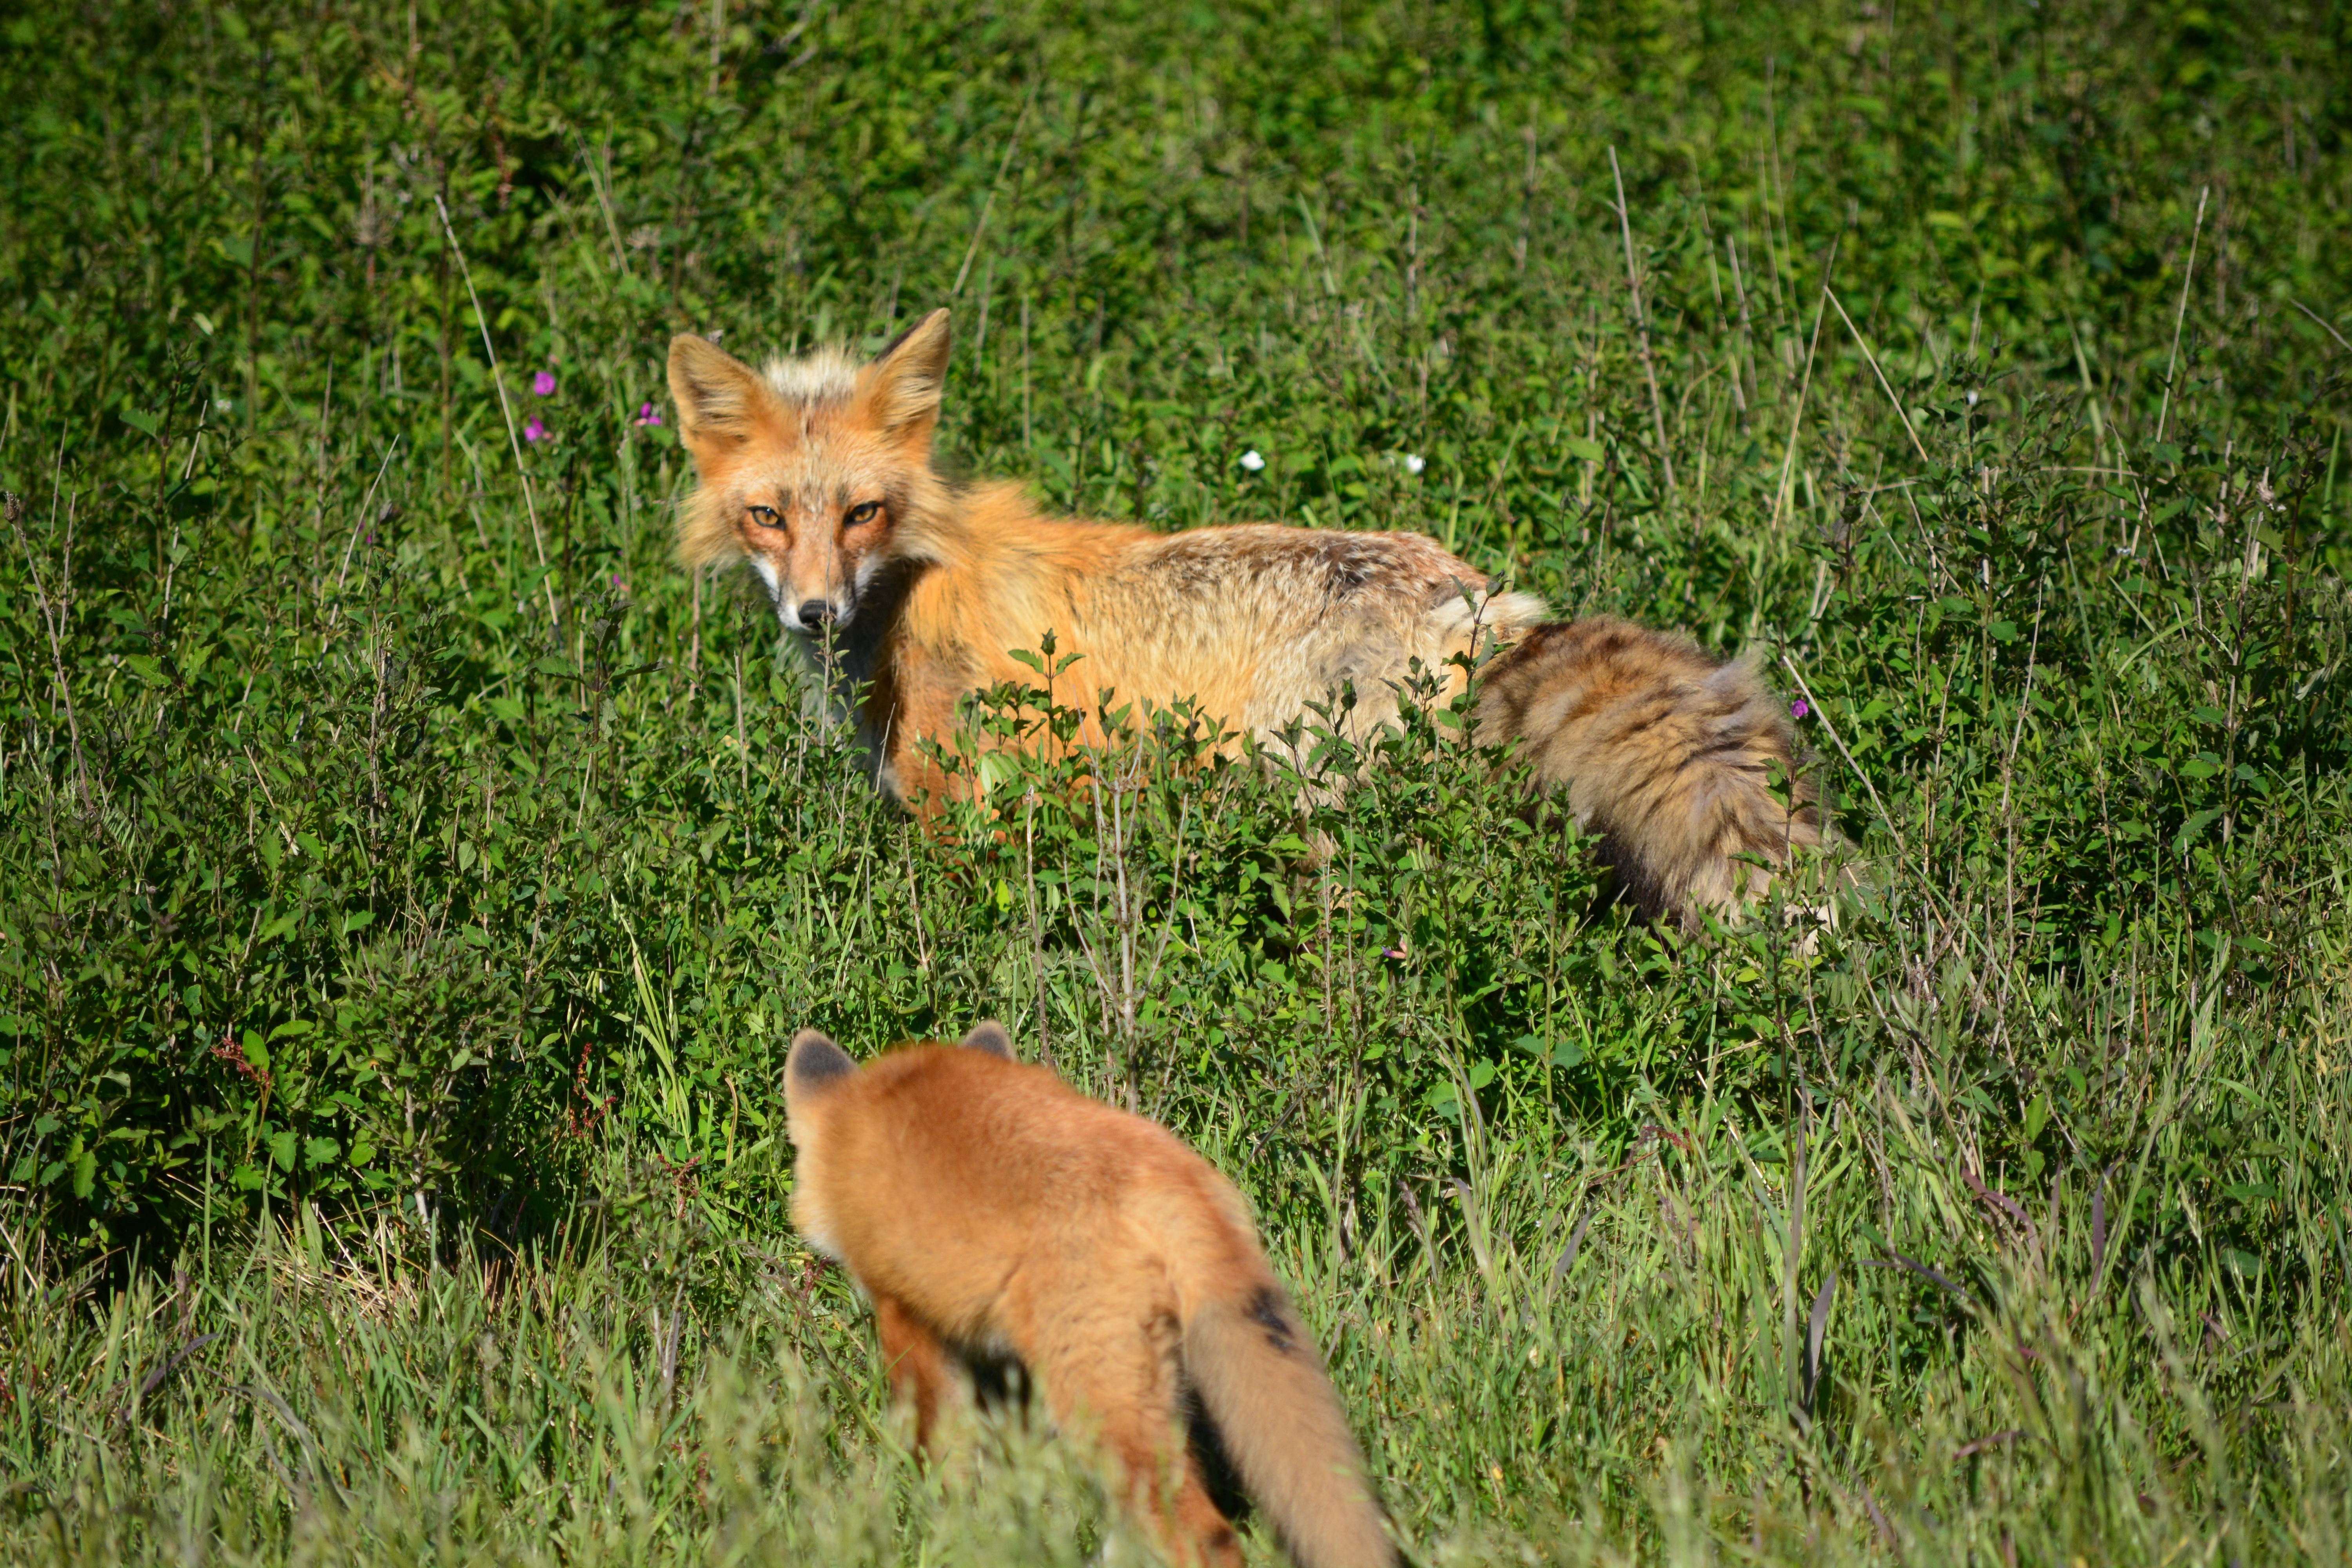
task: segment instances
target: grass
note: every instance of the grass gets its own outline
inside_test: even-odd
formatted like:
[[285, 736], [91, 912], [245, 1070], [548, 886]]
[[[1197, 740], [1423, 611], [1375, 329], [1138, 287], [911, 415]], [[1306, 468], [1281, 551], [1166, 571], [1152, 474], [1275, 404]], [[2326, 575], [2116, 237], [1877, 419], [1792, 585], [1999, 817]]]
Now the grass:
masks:
[[[793, 1236], [775, 1075], [791, 1029], [814, 1023], [858, 1050], [1004, 1016], [1025, 1053], [1172, 1124], [1245, 1187], [1323, 1344], [1403, 1532], [1429, 1562], [2330, 1563], [2352, 1542], [2352, 1089], [2345, 504], [2347, 62], [2339, 18], [2279, 8], [1325, 8], [780, 7], [731, 0], [656, 12], [571, 5], [37, 7], [0, 26], [6, 130], [0, 554], [0, 1536], [12, 1561], [1136, 1561], [1085, 1467], [1034, 1434], [986, 1432], [926, 1475], [885, 1408], [859, 1305]], [[1057, 507], [1171, 528], [1246, 518], [1423, 530], [1570, 611], [1624, 613], [1768, 661], [1835, 801], [1853, 876], [1825, 929], [1775, 912], [1683, 942], [1607, 911], [1572, 829], [1530, 819], [1428, 711], [1385, 742], [1366, 786], [1301, 810], [1284, 767], [1175, 772], [1150, 748], [1025, 798], [1016, 835], [928, 839], [872, 797], [745, 584], [671, 567], [668, 508], [688, 483], [659, 378], [669, 333], [709, 330], [743, 354], [886, 335], [941, 300], [958, 312], [943, 447], [960, 470], [1022, 477]]]

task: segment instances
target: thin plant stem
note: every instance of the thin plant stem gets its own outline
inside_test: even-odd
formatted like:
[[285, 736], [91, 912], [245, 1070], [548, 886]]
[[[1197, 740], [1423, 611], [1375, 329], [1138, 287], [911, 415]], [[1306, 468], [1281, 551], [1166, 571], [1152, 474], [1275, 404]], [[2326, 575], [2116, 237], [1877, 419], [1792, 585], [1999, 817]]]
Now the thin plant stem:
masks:
[[436, 191], [434, 196], [435, 205], [465, 283], [488, 360], [493, 384], [509, 437], [510, 448], [520, 482], [551, 617], [551, 629], [560, 627], [560, 615], [551, 582], [542, 531], [536, 510], [534, 491], [521, 452], [520, 436], [503, 382], [499, 365], [462, 245], [457, 240], [443, 198]]

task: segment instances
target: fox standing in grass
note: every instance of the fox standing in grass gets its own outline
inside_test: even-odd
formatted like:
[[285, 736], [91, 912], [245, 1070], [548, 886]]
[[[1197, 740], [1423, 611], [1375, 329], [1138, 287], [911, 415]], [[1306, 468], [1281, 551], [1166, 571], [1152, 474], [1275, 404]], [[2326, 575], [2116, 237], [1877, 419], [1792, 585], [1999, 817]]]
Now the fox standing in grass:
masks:
[[1061, 651], [1083, 656], [1078, 685], [1129, 703], [1187, 700], [1237, 735], [1268, 742], [1351, 686], [1353, 739], [1392, 719], [1414, 663], [1442, 678], [1441, 701], [1457, 695], [1465, 678], [1456, 656], [1485, 658], [1474, 733], [1481, 743], [1521, 742], [1540, 787], [1559, 793], [1646, 914], [1669, 914], [1762, 893], [1769, 879], [1741, 858], [1784, 865], [1792, 846], [1820, 843], [1820, 812], [1793, 763], [1788, 715], [1746, 663], [1712, 661], [1687, 642], [1609, 617], [1553, 624], [1534, 596], [1491, 591], [1486, 577], [1424, 536], [1244, 524], [1172, 533], [1041, 515], [1013, 483], [951, 484], [934, 470], [931, 447], [950, 353], [948, 311], [936, 310], [864, 366], [831, 351], [753, 371], [698, 335], [672, 341], [667, 374], [700, 484], [680, 511], [679, 555], [690, 568], [746, 559], [761, 576], [783, 626], [829, 669], [840, 695], [865, 692], [856, 719], [881, 789], [926, 813], [960, 787], [922, 748], [959, 745], [959, 700], [1029, 673], [1009, 651], [1038, 648], [1049, 629]]
[[872, 1300], [894, 1393], [915, 1408], [918, 1448], [926, 1447], [956, 1366], [984, 1371], [1013, 1362], [1037, 1377], [1057, 1426], [1092, 1435], [1123, 1471], [1126, 1502], [1179, 1562], [1237, 1566], [1242, 1560], [1230, 1521], [1244, 1493], [1260, 1504], [1301, 1568], [1389, 1568], [1398, 1561], [1337, 1397], [1293, 1307], [1265, 1261], [1241, 1196], [1210, 1164], [1155, 1123], [1079, 1095], [1045, 1068], [1015, 1064], [1003, 1026], [984, 1022], [959, 1046], [908, 1045], [860, 1068], [825, 1036], [805, 1029], [794, 1037], [784, 1071], [789, 1130], [795, 1152], [793, 1218], [811, 1244], [845, 1265]]

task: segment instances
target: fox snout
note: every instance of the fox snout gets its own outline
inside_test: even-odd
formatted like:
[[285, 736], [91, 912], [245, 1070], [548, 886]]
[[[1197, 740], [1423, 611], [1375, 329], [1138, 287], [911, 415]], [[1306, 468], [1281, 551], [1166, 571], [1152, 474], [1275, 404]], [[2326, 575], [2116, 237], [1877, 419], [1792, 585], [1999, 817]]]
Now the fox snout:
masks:
[[847, 625], [857, 607], [855, 580], [827, 581], [824, 574], [811, 574], [805, 578], [790, 571], [790, 562], [780, 563], [769, 556], [754, 552], [749, 557], [767, 587], [780, 623], [786, 631], [813, 637]]

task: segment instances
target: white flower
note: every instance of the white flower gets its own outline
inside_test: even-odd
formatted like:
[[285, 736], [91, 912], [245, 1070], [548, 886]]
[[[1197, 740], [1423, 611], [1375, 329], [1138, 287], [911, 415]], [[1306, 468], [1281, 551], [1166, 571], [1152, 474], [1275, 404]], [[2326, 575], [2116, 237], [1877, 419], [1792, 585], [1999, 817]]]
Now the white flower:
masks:
[[1419, 475], [1425, 469], [1426, 462], [1423, 456], [1408, 453], [1403, 456], [1403, 463], [1409, 474]]
[[1242, 467], [1248, 471], [1255, 472], [1264, 469], [1266, 460], [1258, 451], [1252, 449], [1244, 453], [1239, 460]]

